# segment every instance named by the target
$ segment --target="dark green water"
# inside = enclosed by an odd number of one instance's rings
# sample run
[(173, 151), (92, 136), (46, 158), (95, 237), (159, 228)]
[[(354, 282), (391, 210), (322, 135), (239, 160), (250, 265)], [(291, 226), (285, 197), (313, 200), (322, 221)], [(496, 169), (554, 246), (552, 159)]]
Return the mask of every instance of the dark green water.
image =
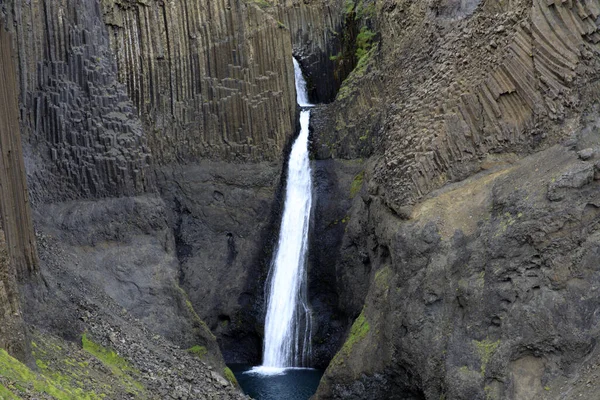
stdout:
[(312, 369), (288, 369), (282, 370), (277, 373), (273, 371), (266, 373), (253, 370), (251, 366), (243, 365), (230, 365), (241, 387), (246, 394), (257, 400), (308, 400), (316, 391), (319, 381), (323, 375), (323, 371)]

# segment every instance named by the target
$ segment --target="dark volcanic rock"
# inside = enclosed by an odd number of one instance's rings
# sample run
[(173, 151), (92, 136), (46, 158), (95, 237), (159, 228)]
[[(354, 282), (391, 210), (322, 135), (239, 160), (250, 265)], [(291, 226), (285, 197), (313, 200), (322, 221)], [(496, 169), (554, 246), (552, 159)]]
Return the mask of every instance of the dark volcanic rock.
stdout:
[[(361, 218), (356, 213), (369, 215), (365, 222), (390, 253), (382, 259), (371, 246), (363, 247), (373, 264), (369, 289), (364, 308), (345, 344), (327, 370), (316, 398), (422, 399), (537, 399), (554, 390), (552, 399), (564, 395), (571, 389), (559, 383), (585, 372), (579, 366), (593, 353), (597, 343), (600, 277), (597, 260), (600, 250), (600, 185), (585, 173), (585, 179), (577, 178), (581, 171), (593, 171), (593, 161), (581, 163), (575, 150), (557, 146), (512, 164), (501, 163), (465, 181), (434, 193), (415, 207), (409, 221), (401, 220), (373, 194), (363, 206), (355, 207), (351, 218)], [(353, 281), (354, 271), (362, 269), (360, 259), (344, 267), (346, 281)], [(548, 199), (548, 194), (561, 179), (573, 183), (561, 185), (561, 198)], [(348, 225), (347, 237), (362, 236), (365, 228), (361, 225)], [(361, 297), (349, 284), (340, 298)], [(581, 142), (598, 144), (598, 136), (584, 136)], [(360, 197), (355, 203), (365, 203)]]
[(271, 250), (277, 238), (278, 214), (278, 203), (277, 190), (280, 186), (281, 165), (274, 163), (236, 164), (206, 161), (202, 163), (162, 168), (158, 180), (161, 191), (171, 211), (169, 220), (175, 236), (180, 269), (179, 281), (189, 295), (194, 308), (218, 338), (227, 362), (248, 363), (259, 363), (262, 351), (263, 299), (264, 283), (271, 258)]
[(350, 221), (349, 213), (353, 198), (358, 194), (353, 192), (352, 188), (357, 186), (356, 177), (361, 175), (364, 164), (358, 161), (328, 160), (318, 160), (312, 162), (314, 192), (313, 197), (313, 211), (309, 242), (308, 294), (313, 317), (313, 366), (324, 369), (342, 344), (343, 336), (352, 319), (345, 313), (346, 305), (341, 305), (338, 293), (338, 274), (336, 270), (336, 263), (347, 250), (343, 245), (342, 240), (345, 231)]

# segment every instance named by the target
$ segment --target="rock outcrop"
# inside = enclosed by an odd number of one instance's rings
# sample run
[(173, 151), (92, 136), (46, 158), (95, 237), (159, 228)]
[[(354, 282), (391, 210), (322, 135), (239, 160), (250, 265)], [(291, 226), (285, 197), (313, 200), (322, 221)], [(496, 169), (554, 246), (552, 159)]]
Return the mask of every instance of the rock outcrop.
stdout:
[(336, 266), (337, 290), (340, 312), (356, 319), (344, 344), (328, 368), (315, 398), (484, 399), (556, 399), (590, 392), (580, 380), (587, 379), (598, 362), (597, 281), (598, 226), (596, 164), (598, 99), (598, 4), (594, 2), (538, 2), (528, 3), (458, 2), (412, 3), (392, 0), (360, 3), (374, 6), (375, 18), (361, 24), (376, 31), (373, 46), (342, 86), (334, 103), (316, 111), (315, 147), (318, 158), (368, 159), (349, 217)]
[(40, 1), (31, 2), (11, 1), (3, 5), (6, 20), (11, 22), (8, 27), (13, 33), (13, 41), (17, 51), (20, 97), (21, 125), (26, 144), (27, 170), (30, 193), (34, 204), (74, 199), (141, 194), (150, 186), (149, 165), (150, 155), (146, 139), (132, 102), (128, 98), (124, 86), (118, 82), (114, 58), (110, 51), (108, 33), (103, 22), (99, 3), (93, 0), (79, 1)]
[(217, 337), (226, 360), (239, 363), (260, 363), (262, 346), (263, 304), (264, 283), (272, 256), (271, 252), (276, 239), (281, 204), (279, 192), (282, 168), (279, 163), (263, 163), (234, 164), (209, 160), (184, 166), (163, 167), (159, 174), (158, 185), (170, 211), (169, 222), (174, 232), (180, 268), (179, 282), (188, 294), (191, 302), (198, 313)]
[(307, 1), (286, 0), (273, 2), (274, 7), (268, 10), (288, 29), (291, 37), (294, 54), (299, 58), (307, 81), (310, 99), (315, 103), (332, 102), (340, 86), (350, 69), (336, 73), (335, 64), (330, 57), (339, 53), (343, 43), (343, 39), (340, 35), (344, 21), (344, 0), (317, 0)]
[(28, 345), (26, 341), (22, 318), (19, 292), (17, 282), (27, 280), (37, 272), (38, 263), (35, 239), (32, 222), (25, 176), (25, 171), (18, 115), (18, 88), (11, 40), (9, 34), (0, 21), (0, 220), (1, 224), (0, 235), (0, 347), (23, 359), (27, 358)]
[(511, 4), (510, 8), (485, 2), (456, 8), (449, 2), (435, 4), (388, 1), (376, 4), (377, 26), (381, 39), (366, 68), (353, 73), (338, 96), (338, 102), (331, 126), (338, 141), (328, 145), (336, 156), (344, 158), (346, 142), (381, 140), (381, 158), (374, 177), (385, 190), (386, 202), (395, 209), (415, 201), (446, 182), (464, 178), (477, 169), (477, 160), (486, 154), (530, 150), (542, 143), (554, 142), (565, 133), (564, 124), (570, 124), (597, 94), (597, 64), (598, 6), (596, 2), (555, 3), (540, 2)]
[(296, 123), (296, 109), (290, 36), (285, 29), (253, 2), (214, 0), (168, 2), (156, 1), (133, 2), (126, 0), (102, 0), (102, 8), (117, 66), (119, 81), (126, 85), (128, 94), (141, 115), (155, 160), (161, 164), (182, 160), (191, 161), (203, 158), (232, 161), (280, 160), (284, 146)]
[[(203, 1), (164, 2), (160, 1), (41, 0), (27, 1), (14, 0), (0, 3), (0, 18), (11, 34), (15, 53), (8, 64), (17, 66), (14, 92), (20, 103), (10, 103), (13, 128), (21, 122), (24, 156), (11, 149), (21, 139), (2, 133), (2, 150), (14, 171), (1, 176), (3, 220), (9, 254), (13, 246), (21, 246), (23, 258), (36, 254), (31, 222), (18, 224), (12, 219), (25, 217), (12, 211), (26, 210), (28, 192), (22, 174), (26, 170), (40, 246), (42, 284), (23, 280), (25, 323), (76, 342), (84, 331), (90, 329), (89, 307), (105, 315), (114, 309), (144, 325), (152, 335), (159, 334), (182, 348), (202, 348), (202, 360), (221, 372), (225, 366), (215, 338), (198, 314), (207, 319), (223, 341), (238, 339), (240, 328), (251, 340), (249, 359), (256, 359), (260, 346), (260, 322), (262, 287), (251, 272), (265, 275), (263, 245), (277, 221), (272, 211), (281, 179), (282, 161), (297, 124), (291, 39), (289, 31), (253, 2)], [(6, 263), (2, 257), (2, 281), (7, 289), (1, 303), (12, 311), (5, 316), (17, 316), (19, 306), (13, 269), (33, 266), (25, 262)], [(207, 182), (194, 186), (194, 173), (210, 164), (207, 159), (217, 160)], [(226, 322), (248, 310), (254, 314), (250, 330)], [(217, 277), (209, 293), (199, 293), (197, 285), (208, 277)], [(232, 218), (230, 226), (213, 237), (206, 228), (217, 227), (224, 218)], [(224, 293), (212, 290), (230, 278), (227, 301), (217, 307)], [(222, 264), (202, 253), (206, 246), (224, 258)], [(192, 197), (212, 187), (207, 205)], [(127, 324), (118, 318), (111, 322), (113, 329), (129, 332)], [(256, 215), (231, 212), (237, 203)], [(187, 250), (196, 233), (206, 239)], [(251, 181), (239, 178), (239, 170), (247, 170)], [(16, 190), (5, 191), (5, 180)], [(257, 225), (263, 233), (255, 235)]]
[[(328, 368), (317, 398), (338, 398), (483, 399), (518, 399), (563, 398), (574, 386), (564, 386), (563, 380), (584, 372), (579, 366), (589, 359), (596, 346), (599, 325), (596, 315), (600, 306), (596, 293), (600, 280), (598, 265), (599, 188), (594, 176), (596, 159), (581, 160), (576, 150), (599, 147), (596, 124), (567, 146), (558, 145), (516, 162), (509, 160), (490, 161), (489, 169), (461, 182), (444, 188), (417, 205), (405, 221), (390, 211), (377, 196), (370, 196), (364, 191), (352, 215), (347, 237), (377, 241), (368, 251), (372, 271), (364, 276), (362, 263), (346, 263), (340, 273), (344, 282), (363, 277), (371, 280), (364, 307), (346, 343)], [(560, 198), (556, 197), (557, 182), (570, 182), (560, 185)], [(353, 219), (357, 215), (370, 215), (366, 220)]]

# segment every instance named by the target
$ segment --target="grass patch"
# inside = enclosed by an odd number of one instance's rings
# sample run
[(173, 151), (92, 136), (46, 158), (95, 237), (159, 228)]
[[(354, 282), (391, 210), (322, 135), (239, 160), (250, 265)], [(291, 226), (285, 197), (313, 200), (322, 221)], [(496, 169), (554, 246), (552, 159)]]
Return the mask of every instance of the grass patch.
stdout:
[(359, 192), (362, 186), (364, 179), (364, 171), (358, 174), (354, 179), (351, 185), (350, 190), (350, 198), (354, 198)]
[(233, 384), (233, 385), (238, 386), (238, 383), (236, 378), (234, 374), (230, 368), (229, 367), (225, 367), (224, 371), (224, 375), (227, 380)]
[(207, 348), (204, 346), (196, 345), (186, 351), (190, 352), (189, 353), (201, 359), (205, 357), (208, 352)]
[[(38, 393), (45, 393), (58, 400), (98, 400), (103, 398), (92, 392), (86, 392), (79, 388), (74, 388), (65, 380), (58, 382), (45, 376), (36, 373), (32, 371), (26, 366), (11, 356), (4, 350), (0, 350), (0, 375), (13, 382), (16, 390), (23, 391), (28, 391), (32, 390)], [(19, 399), (18, 395), (5, 387), (0, 385), (0, 395), (2, 395), (2, 399)]]
[(346, 341), (339, 352), (335, 356), (331, 363), (331, 364), (340, 366), (339, 365), (343, 364), (343, 358), (347, 357), (351, 352), (354, 346), (365, 338), (370, 330), (370, 326), (364, 314), (364, 309), (352, 325), (350, 333)]
[(144, 394), (144, 387), (137, 381), (130, 376), (130, 374), (139, 374), (139, 371), (135, 370), (126, 360), (121, 357), (112, 349), (107, 349), (88, 338), (85, 333), (82, 337), (82, 341), (83, 349), (95, 357), (100, 361), (117, 377), (118, 377), (125, 388), (128, 392), (137, 396)]
[(0, 399), (5, 400), (7, 400), (20, 399), (16, 396), (9, 390), (1, 384), (0, 385)]

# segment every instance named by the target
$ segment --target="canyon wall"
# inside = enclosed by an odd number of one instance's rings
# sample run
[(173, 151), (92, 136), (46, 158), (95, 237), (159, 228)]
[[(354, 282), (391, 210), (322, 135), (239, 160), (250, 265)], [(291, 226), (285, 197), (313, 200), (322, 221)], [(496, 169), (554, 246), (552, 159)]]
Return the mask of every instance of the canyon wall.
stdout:
[(19, 123), (17, 75), (15, 69), (15, 61), (10, 35), (0, 22), (0, 220), (1, 224), (0, 235), (0, 348), (6, 349), (15, 356), (27, 359), (29, 346), (26, 340), (22, 317), (18, 281), (24, 282), (37, 273), (38, 262), (27, 189)]
[[(12, 34), (18, 74), (19, 110), (29, 191), (42, 248), (41, 270), (46, 285), (26, 285), (26, 321), (75, 341), (84, 328), (89, 301), (104, 311), (110, 301), (145, 323), (150, 329), (187, 348), (198, 344), (208, 349), (210, 361), (220, 367), (223, 363), (213, 336), (196, 313), (210, 324), (232, 360), (249, 349), (241, 361), (258, 359), (261, 350), (262, 282), (257, 276), (265, 276), (280, 206), (277, 196), (285, 156), (296, 128), (296, 107), (290, 31), (256, 2), (202, 1), (165, 2), (161, 1), (36, 0), (29, 2), (14, 0), (0, 4), (0, 16)], [(245, 336), (251, 345), (236, 343)]]
[(135, 2), (123, 0), (102, 0), (102, 7), (112, 49), (116, 57), (119, 81), (126, 85), (129, 96), (142, 117), (153, 155), (159, 164), (177, 161), (192, 161), (201, 158), (234, 161), (280, 160), (283, 147), (296, 124), (296, 109), (290, 37), (284, 28), (252, 2), (217, 0), (168, 2), (156, 1)]
[(593, 380), (599, 360), (597, 344), (599, 304), (594, 293), (600, 275), (595, 263), (600, 246), (597, 239), (598, 145), (599, 4), (595, 2), (407, 2), (393, 0), (354, 2), (373, 6), (375, 22), (365, 17), (359, 24), (374, 31), (373, 45), (342, 86), (333, 104), (315, 110), (315, 155), (321, 159), (365, 160), (363, 174), (358, 174), (335, 269), (339, 311), (355, 319), (343, 345), (325, 373), (316, 398), (483, 399), (593, 398), (593, 390), (581, 383)]
[(344, 21), (344, 0), (314, 0), (310, 1), (285, 0), (273, 2), (274, 7), (268, 9), (289, 31), (291, 37), (294, 55), (299, 59), (306, 78), (311, 101), (317, 103), (333, 101), (341, 83), (352, 68), (336, 73), (334, 62), (329, 58), (339, 53), (343, 44), (343, 39), (340, 35)]

